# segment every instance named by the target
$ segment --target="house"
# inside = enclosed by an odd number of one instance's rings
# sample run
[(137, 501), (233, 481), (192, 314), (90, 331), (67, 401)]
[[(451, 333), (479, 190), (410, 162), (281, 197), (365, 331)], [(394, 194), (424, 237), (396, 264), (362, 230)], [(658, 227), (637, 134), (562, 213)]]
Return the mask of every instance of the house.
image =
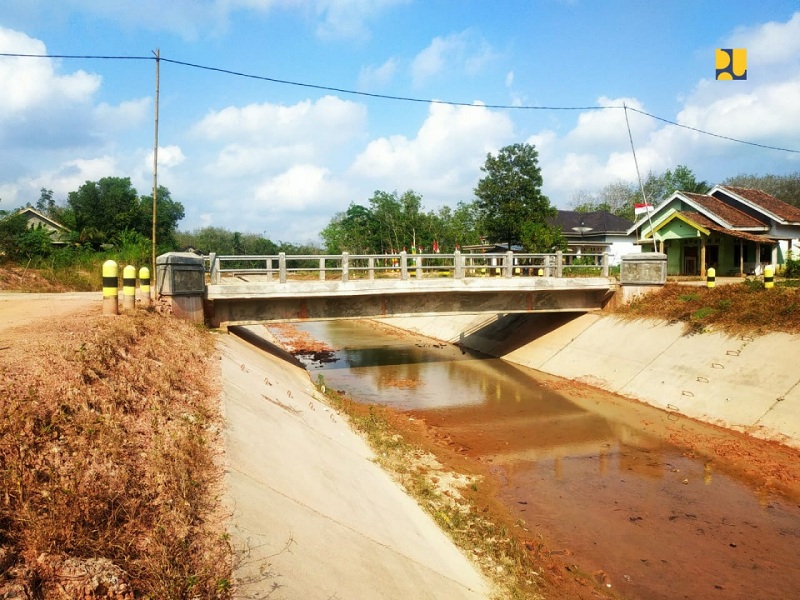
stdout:
[(561, 228), (562, 235), (566, 238), (568, 245), (567, 254), (584, 254), (595, 255), (596, 261), (599, 265), (600, 260), (597, 254), (609, 254), (609, 265), (613, 266), (620, 265), (622, 255), (641, 251), (641, 246), (637, 245), (635, 235), (629, 231), (632, 225), (630, 221), (605, 211), (583, 212), (559, 210), (555, 218), (551, 220), (549, 224)]
[(19, 210), (17, 214), (27, 219), (27, 228), (43, 227), (51, 232), (51, 240), (54, 245), (63, 245), (67, 243), (67, 237), (70, 232), (68, 228), (33, 208), (29, 206)]
[(646, 250), (664, 252), (667, 256), (667, 275), (706, 275), (707, 269), (713, 267), (718, 275), (761, 274), (766, 265), (778, 266), (784, 264), (792, 251), (797, 251), (797, 241), (800, 237), (800, 208), (787, 204), (760, 190), (718, 185), (705, 194), (676, 192), (646, 216), (635, 223), (628, 230)]

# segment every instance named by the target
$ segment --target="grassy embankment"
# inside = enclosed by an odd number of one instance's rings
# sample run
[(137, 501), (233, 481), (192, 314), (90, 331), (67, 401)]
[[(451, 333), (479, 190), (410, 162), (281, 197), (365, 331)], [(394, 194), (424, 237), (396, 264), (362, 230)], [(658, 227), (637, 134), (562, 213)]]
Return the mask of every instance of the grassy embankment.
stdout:
[[(0, 331), (0, 557), (0, 592), (32, 598), (228, 598), (231, 590), (231, 554), (219, 505), (221, 478), (218, 405), (211, 336), (190, 324), (176, 320), (165, 326), (164, 317), (148, 310), (118, 317), (87, 316), (56, 324), (41, 322), (23, 329)], [(29, 279), (22, 288), (42, 289)]]

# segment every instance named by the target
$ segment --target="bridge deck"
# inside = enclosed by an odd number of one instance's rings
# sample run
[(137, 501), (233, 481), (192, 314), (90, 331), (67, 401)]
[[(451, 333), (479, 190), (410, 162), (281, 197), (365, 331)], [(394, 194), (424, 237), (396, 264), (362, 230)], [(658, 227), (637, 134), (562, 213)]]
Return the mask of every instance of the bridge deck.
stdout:
[(598, 264), (575, 266), (578, 273), (597, 273), (603, 276), (563, 277), (569, 261), (561, 253), (524, 255), (511, 253), (464, 255), (457, 252), (449, 255), (408, 255), (404, 252), (396, 255), (352, 256), (347, 254), (328, 256), (211, 256), (211, 283), (206, 286), (206, 299), (214, 325), (240, 323), (451, 314), (483, 314), (490, 313), (583, 311), (599, 309), (616, 288), (616, 280), (608, 277), (607, 257), (599, 255)]

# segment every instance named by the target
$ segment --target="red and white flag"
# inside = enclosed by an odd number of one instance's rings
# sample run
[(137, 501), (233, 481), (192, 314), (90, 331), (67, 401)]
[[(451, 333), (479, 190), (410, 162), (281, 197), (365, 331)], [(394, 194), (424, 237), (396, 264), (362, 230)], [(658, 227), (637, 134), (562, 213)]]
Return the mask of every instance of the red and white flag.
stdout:
[(635, 203), (634, 208), (634, 212), (636, 216), (653, 212), (654, 210), (653, 205), (648, 202), (644, 202), (642, 203)]
[(439, 241), (435, 240), (433, 242), (433, 252), (435, 253), (439, 253), (439, 247), (438, 242)]

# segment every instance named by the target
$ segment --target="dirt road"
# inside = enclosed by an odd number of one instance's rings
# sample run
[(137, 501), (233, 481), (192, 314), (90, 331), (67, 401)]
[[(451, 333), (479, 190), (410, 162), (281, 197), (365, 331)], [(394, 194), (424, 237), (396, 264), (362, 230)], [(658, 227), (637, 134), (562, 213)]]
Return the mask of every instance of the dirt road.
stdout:
[(6, 292), (0, 291), (0, 331), (18, 327), (39, 320), (51, 318), (53, 319), (79, 311), (90, 311), (95, 309), (99, 312), (102, 308), (102, 295), (98, 292), (54, 293), (28, 293)]

